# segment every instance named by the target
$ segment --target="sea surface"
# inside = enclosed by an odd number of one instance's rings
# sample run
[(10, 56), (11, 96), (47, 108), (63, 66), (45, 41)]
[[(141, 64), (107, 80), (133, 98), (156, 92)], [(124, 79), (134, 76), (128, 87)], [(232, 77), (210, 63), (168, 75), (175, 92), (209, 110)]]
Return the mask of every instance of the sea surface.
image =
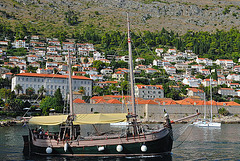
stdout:
[(240, 124), (222, 124), (222, 128), (201, 128), (190, 125), (189, 126), (181, 124), (173, 126), (174, 131), (175, 135), (175, 139), (172, 152), (170, 155), (165, 155), (142, 157), (129, 157), (113, 158), (97, 157), (91, 158), (87, 157), (83, 158), (77, 157), (56, 157), (34, 156), (23, 155), (23, 142), (22, 135), (26, 135), (28, 132), (27, 127), (24, 127), (21, 125), (12, 126), (8, 127), (0, 127), (0, 160), (8, 160), (15, 161), (13, 160), (44, 161), (157, 161), (168, 160), (172, 161), (193, 160), (225, 160), (240, 160)]

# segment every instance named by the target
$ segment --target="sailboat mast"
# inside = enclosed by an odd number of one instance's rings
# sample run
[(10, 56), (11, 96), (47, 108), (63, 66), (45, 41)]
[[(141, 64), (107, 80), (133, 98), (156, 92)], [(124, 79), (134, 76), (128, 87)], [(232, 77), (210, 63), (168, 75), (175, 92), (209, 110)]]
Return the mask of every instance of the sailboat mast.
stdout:
[(212, 78), (210, 76), (210, 89), (211, 103), (211, 107), (210, 120), (212, 123)]
[(136, 111), (135, 100), (134, 85), (133, 67), (133, 63), (132, 59), (133, 61), (132, 54), (131, 42), (130, 29), (130, 22), (128, 12), (127, 15), (127, 19), (128, 35), (128, 40), (129, 56), (129, 61), (130, 73), (130, 77), (131, 91), (132, 107), (132, 112), (135, 117), (136, 115)]
[(68, 49), (68, 65), (69, 79), (69, 99), (70, 103), (69, 101), (70, 105), (70, 115), (73, 115), (74, 114), (73, 107), (73, 101), (72, 86), (72, 81), (71, 72), (71, 68), (70, 53)]
[(206, 95), (204, 91), (204, 121), (206, 118)]

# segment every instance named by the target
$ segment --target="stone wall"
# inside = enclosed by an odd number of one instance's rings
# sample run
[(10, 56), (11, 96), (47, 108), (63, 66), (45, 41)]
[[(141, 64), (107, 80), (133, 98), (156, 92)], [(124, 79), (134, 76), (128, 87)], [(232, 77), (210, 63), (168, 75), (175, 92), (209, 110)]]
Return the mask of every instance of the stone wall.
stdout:
[[(199, 117), (203, 117), (204, 110), (204, 106), (190, 105), (156, 105), (146, 104), (144, 105), (138, 105), (136, 106), (137, 114), (142, 121), (156, 122), (160, 122), (165, 120), (163, 119), (164, 113), (164, 109), (167, 109), (166, 110), (170, 116), (171, 120), (175, 120), (184, 117), (194, 114), (195, 114), (197, 109), (202, 115)], [(128, 107), (130, 112), (132, 111), (131, 106), (132, 105), (124, 106), (120, 105), (122, 104), (80, 104), (74, 103), (74, 109), (75, 113), (117, 113), (126, 112), (127, 114), (127, 109)], [(226, 106), (225, 107), (228, 111), (233, 114), (240, 114), (240, 107), (238, 106)], [(217, 115), (217, 109), (224, 107), (224, 106), (213, 106), (213, 115)], [(211, 107), (206, 105), (207, 117), (209, 117)]]

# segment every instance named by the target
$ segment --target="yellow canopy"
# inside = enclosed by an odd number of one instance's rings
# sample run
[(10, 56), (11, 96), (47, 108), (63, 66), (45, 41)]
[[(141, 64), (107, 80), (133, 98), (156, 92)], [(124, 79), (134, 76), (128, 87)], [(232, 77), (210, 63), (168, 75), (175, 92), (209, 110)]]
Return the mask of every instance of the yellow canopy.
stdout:
[(69, 115), (54, 115), (52, 116), (42, 116), (32, 117), (29, 121), (30, 124), (45, 125), (58, 125), (66, 121), (66, 120), (68, 116)]
[[(76, 114), (75, 120), (73, 121), (74, 125), (85, 124), (103, 124), (121, 122), (126, 122), (127, 120), (126, 115), (127, 117), (127, 113), (108, 113), (106, 114), (100, 113), (96, 114)], [(29, 124), (46, 125), (58, 125), (62, 123), (66, 122), (68, 115), (55, 115), (51, 116), (41, 116), (33, 117), (29, 120)]]
[(104, 124), (111, 123), (122, 122), (126, 122), (127, 120), (126, 115), (127, 117), (127, 113), (104, 113), (106, 114), (100, 113), (96, 114), (77, 114), (75, 118), (74, 125), (85, 124)]

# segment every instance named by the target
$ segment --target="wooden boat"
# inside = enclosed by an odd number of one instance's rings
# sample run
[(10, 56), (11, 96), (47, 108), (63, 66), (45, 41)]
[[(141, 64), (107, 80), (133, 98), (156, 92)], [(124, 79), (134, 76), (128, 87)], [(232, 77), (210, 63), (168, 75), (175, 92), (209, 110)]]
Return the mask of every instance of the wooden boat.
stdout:
[[(166, 121), (162, 127), (158, 129), (152, 130), (147, 129), (139, 122), (137, 120), (134, 92), (133, 79), (133, 69), (131, 43), (129, 17), (128, 19), (128, 35), (129, 57), (130, 70), (131, 90), (132, 113), (104, 114), (74, 114), (72, 100), (72, 91), (70, 90), (70, 114), (66, 115), (46, 116), (34, 117), (30, 119), (29, 124), (48, 125), (61, 125), (60, 129), (58, 134), (50, 135), (45, 135), (30, 129), (29, 130), (29, 136), (23, 136), (25, 144), (31, 154), (32, 153), (42, 155), (52, 155), (75, 156), (131, 156), (152, 155), (156, 155), (164, 153), (170, 153), (172, 149), (173, 139), (172, 129), (169, 117), (166, 112), (165, 117)], [(126, 127), (126, 131), (122, 133), (104, 134), (99, 134), (95, 136), (82, 136), (81, 134), (80, 125), (87, 124), (98, 124), (123, 122), (126, 121), (130, 124)], [(69, 90), (71, 87), (71, 74), (69, 74)], [(70, 59), (69, 61), (69, 73), (71, 73)]]

